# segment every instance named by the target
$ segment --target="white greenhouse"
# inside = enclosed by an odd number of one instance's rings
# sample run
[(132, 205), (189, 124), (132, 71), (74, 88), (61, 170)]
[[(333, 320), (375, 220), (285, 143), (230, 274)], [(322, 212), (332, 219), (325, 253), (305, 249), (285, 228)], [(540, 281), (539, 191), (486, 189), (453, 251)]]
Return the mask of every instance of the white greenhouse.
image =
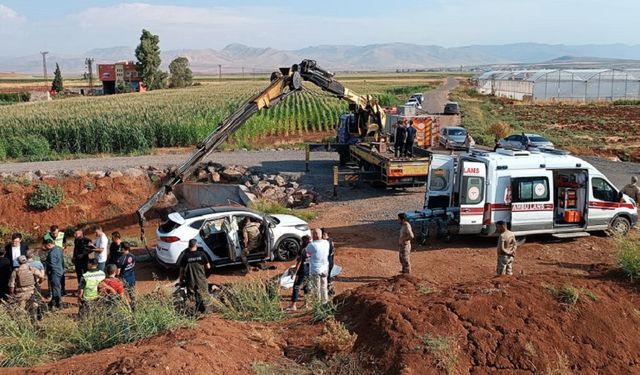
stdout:
[(490, 71), (482, 74), (476, 78), (476, 90), (482, 94), (527, 101), (609, 101), (621, 99), (640, 99), (640, 70), (586, 69), (579, 70), (530, 70), (508, 71)]

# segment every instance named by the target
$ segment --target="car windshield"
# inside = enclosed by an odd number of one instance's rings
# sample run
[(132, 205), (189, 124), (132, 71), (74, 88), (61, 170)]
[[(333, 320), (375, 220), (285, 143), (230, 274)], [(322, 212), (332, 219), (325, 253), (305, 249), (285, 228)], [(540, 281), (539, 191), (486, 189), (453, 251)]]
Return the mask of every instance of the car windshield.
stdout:
[(463, 129), (449, 129), (448, 132), (449, 135), (454, 136), (464, 136), (466, 135), (466, 131)]
[(169, 233), (181, 225), (175, 222), (170, 219), (167, 220), (167, 221), (160, 225), (159, 230), (162, 233)]
[(532, 136), (528, 136), (529, 140), (532, 142), (548, 142), (545, 138), (541, 136), (534, 135)]

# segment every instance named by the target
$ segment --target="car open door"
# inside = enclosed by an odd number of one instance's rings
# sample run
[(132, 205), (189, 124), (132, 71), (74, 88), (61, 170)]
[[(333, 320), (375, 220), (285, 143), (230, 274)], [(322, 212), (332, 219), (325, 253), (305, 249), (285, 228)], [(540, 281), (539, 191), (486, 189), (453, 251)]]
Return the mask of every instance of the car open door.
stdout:
[(224, 221), (223, 229), (227, 236), (227, 241), (228, 255), (231, 261), (235, 262), (237, 258), (237, 247), (240, 246), (239, 242), (237, 223), (235, 226), (235, 218), (231, 217), (227, 217)]
[(511, 176), (511, 231), (516, 232), (530, 232), (547, 231), (553, 229), (554, 225), (554, 206), (552, 190), (553, 179), (551, 171), (541, 169), (535, 172), (529, 171), (512, 171)]
[(273, 223), (266, 218), (263, 219), (262, 232), (263, 237), (265, 244), (265, 259), (273, 260), (274, 242), (273, 228), (272, 227)]
[(486, 165), (481, 162), (476, 162), (463, 160), (461, 165), (460, 182), (460, 234), (473, 234), (480, 233), (483, 225), (484, 207), (486, 199), (485, 197), (486, 173)]

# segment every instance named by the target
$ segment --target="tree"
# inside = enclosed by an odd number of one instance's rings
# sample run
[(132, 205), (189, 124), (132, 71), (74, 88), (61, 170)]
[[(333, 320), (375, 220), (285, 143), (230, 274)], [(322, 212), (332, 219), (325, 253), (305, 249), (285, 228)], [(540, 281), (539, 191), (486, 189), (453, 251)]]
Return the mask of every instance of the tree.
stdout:
[(54, 72), (54, 78), (52, 82), (52, 86), (50, 90), (55, 91), (58, 93), (62, 92), (64, 90), (63, 83), (63, 78), (62, 78), (60, 69), (58, 63), (56, 63), (56, 68)]
[(189, 60), (184, 57), (177, 57), (170, 63), (169, 68), (170, 73), (169, 84), (170, 87), (182, 87), (191, 86), (193, 79), (193, 75), (191, 70), (189, 67)]
[(159, 43), (159, 36), (151, 34), (148, 30), (143, 29), (140, 39), (140, 44), (136, 47), (135, 54), (138, 61), (136, 64), (136, 68), (142, 80), (147, 89), (151, 90), (163, 88), (165, 85), (167, 74), (159, 69), (161, 63)]

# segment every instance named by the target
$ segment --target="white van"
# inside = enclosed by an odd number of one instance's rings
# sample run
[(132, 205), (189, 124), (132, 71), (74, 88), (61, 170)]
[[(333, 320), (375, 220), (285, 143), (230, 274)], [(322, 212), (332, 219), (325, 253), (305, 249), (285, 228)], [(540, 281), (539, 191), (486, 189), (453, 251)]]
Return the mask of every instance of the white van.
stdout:
[(557, 150), (522, 151), (499, 149), (495, 152), (474, 151), (460, 156), (433, 154), (423, 210), (407, 213), (409, 220), (422, 225), (422, 235), (429, 235), (428, 230), (438, 228), (440, 234), (474, 234), (490, 236), (495, 234), (495, 223), (500, 220), (507, 222), (510, 230), (520, 237), (533, 234), (549, 233), (561, 238), (583, 236), (592, 231), (604, 231), (624, 235), (636, 224), (638, 217), (636, 203), (629, 197), (619, 192), (604, 175), (586, 161)]

